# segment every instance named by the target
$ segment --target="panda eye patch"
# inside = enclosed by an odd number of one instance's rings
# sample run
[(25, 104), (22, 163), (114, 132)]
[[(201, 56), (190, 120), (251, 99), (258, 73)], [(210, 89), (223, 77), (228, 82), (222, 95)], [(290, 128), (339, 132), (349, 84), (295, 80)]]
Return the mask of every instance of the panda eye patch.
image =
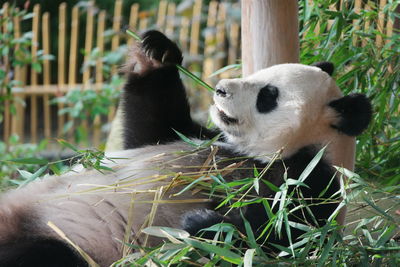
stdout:
[(278, 88), (272, 85), (266, 85), (265, 87), (261, 88), (258, 94), (257, 98), (256, 107), (259, 113), (267, 113), (271, 111), (277, 107), (277, 99), (279, 95), (279, 91)]

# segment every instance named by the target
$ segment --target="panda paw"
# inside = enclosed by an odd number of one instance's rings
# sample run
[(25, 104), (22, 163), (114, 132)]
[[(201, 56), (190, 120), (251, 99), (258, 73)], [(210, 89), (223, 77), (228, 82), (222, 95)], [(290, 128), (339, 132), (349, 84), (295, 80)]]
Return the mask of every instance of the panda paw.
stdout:
[(128, 73), (133, 73), (141, 75), (147, 73), (152, 70), (165, 66), (170, 65), (181, 64), (183, 59), (182, 54), (178, 46), (159, 31), (152, 30), (146, 32), (142, 37), (142, 41), (136, 44), (132, 49), (127, 64), (121, 70)]
[[(216, 212), (212, 210), (206, 209), (196, 210), (190, 211), (184, 214), (182, 220), (181, 224), (183, 229), (193, 236), (197, 235), (202, 229), (208, 228), (216, 224), (224, 222), (230, 222), (229, 219)], [(212, 239), (215, 233), (205, 232), (201, 235), (205, 238)]]
[(181, 64), (183, 59), (182, 54), (180, 50), (176, 44), (169, 39), (162, 33), (158, 31), (154, 30), (150, 30), (145, 33), (142, 37), (141, 49), (148, 58), (155, 60), (163, 64)]

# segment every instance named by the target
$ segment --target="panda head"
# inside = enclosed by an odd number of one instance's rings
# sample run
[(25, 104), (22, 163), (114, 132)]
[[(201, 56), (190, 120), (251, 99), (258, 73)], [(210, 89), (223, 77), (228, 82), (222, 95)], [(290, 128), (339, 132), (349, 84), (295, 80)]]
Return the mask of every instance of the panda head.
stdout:
[(367, 127), (371, 117), (371, 107), (367, 98), (360, 94), (354, 94), (343, 97), (341, 92), (332, 78), (333, 64), (326, 62), (322, 62), (311, 66), (299, 64), (285, 64), (277, 65), (261, 70), (246, 78), (230, 79), (223, 79), (217, 84), (214, 96), (214, 104), (210, 109), (211, 117), (216, 126), (222, 130), (228, 142), (232, 144), (237, 150), (250, 156), (267, 156), (283, 148), (283, 156), (289, 156), (304, 146), (318, 144), (324, 145), (334, 141), (342, 136), (355, 136), (359, 134)]

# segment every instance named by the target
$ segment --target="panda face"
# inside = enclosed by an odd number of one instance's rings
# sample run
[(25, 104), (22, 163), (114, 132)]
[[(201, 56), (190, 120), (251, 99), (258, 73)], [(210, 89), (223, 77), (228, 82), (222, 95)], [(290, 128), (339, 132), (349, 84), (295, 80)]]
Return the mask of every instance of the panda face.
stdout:
[(255, 156), (262, 156), (274, 153), (284, 147), (284, 154), (288, 155), (296, 151), (300, 147), (318, 142), (319, 136), (334, 132), (338, 133), (329, 125), (335, 121), (335, 113), (329, 108), (328, 103), (334, 99), (341, 97), (341, 93), (333, 80), (327, 73), (316, 67), (297, 64), (281, 64), (262, 70), (246, 78), (221, 80), (217, 85), (214, 97), (214, 104), (210, 109), (211, 117), (216, 126), (222, 130), (228, 142), (232, 143), (240, 152)]

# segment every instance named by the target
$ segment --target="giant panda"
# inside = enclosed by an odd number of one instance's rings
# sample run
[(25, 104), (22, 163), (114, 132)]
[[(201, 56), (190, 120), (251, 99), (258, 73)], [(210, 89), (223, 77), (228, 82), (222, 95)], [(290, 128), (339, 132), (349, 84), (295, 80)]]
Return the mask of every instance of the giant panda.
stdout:
[[(254, 167), (260, 171), (268, 165), (274, 155), (279, 155), (262, 178), (277, 186), (283, 183), (284, 175), (293, 179), (297, 179), (322, 146), (334, 143), (342, 136), (357, 136), (368, 126), (371, 115), (371, 105), (364, 95), (352, 94), (344, 97), (332, 78), (333, 65), (329, 63), (319, 63), (314, 66), (298, 64), (283, 64), (270, 67), (245, 78), (225, 79), (218, 83), (213, 97), (214, 103), (210, 108), (210, 117), (223, 136), (211, 146), (200, 146), (196, 148), (181, 139), (177, 132), (200, 144), (218, 134), (218, 130), (208, 130), (191, 120), (190, 109), (176, 64), (182, 63), (182, 54), (178, 47), (160, 32), (150, 31), (143, 35), (143, 41), (133, 48), (129, 61), (124, 68), (127, 74), (127, 79), (120, 102), (123, 119), (123, 133), (125, 150), (108, 154), (109, 160), (103, 164), (114, 170), (102, 174), (95, 170), (80, 170), (60, 176), (50, 176), (3, 194), (0, 199), (0, 266), (87, 266), (86, 262), (76, 248), (77, 246), (101, 266), (108, 266), (129, 252), (123, 242), (131, 242), (136, 245), (149, 246), (159, 244), (161, 239), (150, 238), (141, 232), (143, 228), (151, 225), (181, 228), (193, 235), (199, 234), (202, 229), (219, 222), (228, 222), (243, 231), (242, 216), (248, 220), (255, 234), (259, 234), (268, 221), (268, 217), (262, 204), (251, 204), (227, 215), (214, 209), (218, 199), (208, 197), (204, 190), (189, 190), (177, 195), (190, 182), (178, 179), (184, 176), (197, 177), (222, 170), (227, 171), (224, 177), (228, 182), (254, 176)], [(337, 207), (337, 202), (323, 203), (323, 199), (332, 198), (337, 199), (340, 186), (331, 162), (329, 152), (317, 164), (304, 182), (307, 186), (302, 191), (302, 196), (309, 202), (316, 221), (311, 220), (303, 209), (299, 209), (290, 216), (289, 220), (321, 226)], [(268, 252), (268, 241), (284, 246), (288, 245), (288, 237), (272, 234), (264, 245)], [(274, 192), (260, 183), (258, 197), (274, 197)], [(293, 228), (292, 235), (293, 241), (304, 232)], [(49, 221), (64, 233), (58, 233), (48, 226)], [(185, 204), (178, 200), (190, 200)]]

